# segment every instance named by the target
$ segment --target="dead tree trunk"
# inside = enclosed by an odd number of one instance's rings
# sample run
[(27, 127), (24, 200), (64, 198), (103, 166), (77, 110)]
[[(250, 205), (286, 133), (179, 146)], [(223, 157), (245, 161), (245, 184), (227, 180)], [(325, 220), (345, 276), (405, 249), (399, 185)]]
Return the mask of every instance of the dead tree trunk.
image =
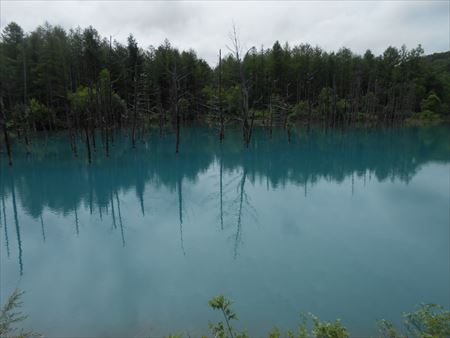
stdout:
[(2, 126), (3, 124), (3, 128), (4, 140), (8, 158), (8, 163), (11, 167), (12, 165), (12, 160), (11, 147), (7, 129), (6, 122), (7, 121), (3, 121)]
[(233, 49), (230, 48), (230, 50), (234, 55), (238, 64), (239, 68), (240, 94), (241, 92), (241, 109), (243, 125), (243, 138), (245, 146), (247, 147), (250, 141), (249, 137), (251, 137), (251, 129), (253, 126), (253, 120), (250, 125), (248, 120), (249, 106), (249, 98), (247, 84), (244, 73), (243, 68), (241, 56), (242, 53), (241, 46), (237, 32), (235, 27), (233, 24), (233, 31), (230, 37), (231, 41), (233, 45)]
[(85, 128), (85, 137), (87, 150), (88, 156), (88, 163), (91, 164), (91, 148), (90, 144), (89, 135), (88, 127), (86, 125)]
[(178, 107), (176, 104), (176, 151), (177, 155), (179, 153), (180, 137), (180, 116), (178, 112)]
[(4, 140), (8, 158), (8, 163), (11, 167), (12, 165), (12, 155), (11, 148), (7, 127), (6, 121), (7, 121), (6, 117), (6, 113), (4, 107), (3, 101), (3, 97), (1, 95), (0, 100), (0, 108), (2, 112), (3, 121), (2, 126), (4, 136)]
[(136, 134), (137, 114), (137, 102), (138, 104), (137, 95), (137, 66), (135, 63), (134, 80), (134, 104), (132, 132), (132, 147), (135, 148), (136, 146)]
[(218, 94), (219, 101), (219, 105), (220, 123), (220, 127), (219, 138), (220, 142), (222, 142), (224, 138), (224, 119), (222, 107), (222, 78), (221, 59), (221, 50), (219, 50), (219, 96)]

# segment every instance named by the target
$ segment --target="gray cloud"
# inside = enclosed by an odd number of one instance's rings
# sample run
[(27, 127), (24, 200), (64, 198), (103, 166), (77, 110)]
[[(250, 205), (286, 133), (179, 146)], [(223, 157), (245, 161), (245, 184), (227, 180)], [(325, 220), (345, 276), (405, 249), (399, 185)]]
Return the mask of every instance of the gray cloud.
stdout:
[(292, 45), (304, 42), (320, 46), (327, 50), (336, 50), (343, 46), (350, 47), (354, 52), (362, 53), (367, 49), (373, 50), (376, 54), (380, 53), (389, 45), (414, 47), (421, 43), (427, 53), (449, 50), (449, 2), (445, 1), (274, 1), (216, 1), (210, 2), (164, 1), (0, 1), (2, 26), (11, 21), (17, 21), (27, 32), (46, 21), (68, 28), (92, 25), (104, 36), (113, 35), (116, 40), (124, 43), (128, 34), (133, 33), (141, 46), (158, 45), (168, 38), (174, 46), (184, 49), (192, 48), (197, 51), (199, 56), (214, 64), (220, 47), (224, 51), (228, 42), (228, 36), (233, 21), (237, 24), (243, 44), (248, 48), (261, 46), (270, 47), (275, 40), (286, 41)]

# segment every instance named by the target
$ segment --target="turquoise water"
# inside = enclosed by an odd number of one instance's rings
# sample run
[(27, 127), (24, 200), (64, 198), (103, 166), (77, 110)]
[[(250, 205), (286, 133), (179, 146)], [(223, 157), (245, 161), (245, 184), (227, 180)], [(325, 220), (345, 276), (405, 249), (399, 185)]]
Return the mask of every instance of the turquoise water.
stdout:
[(318, 129), (293, 131), (290, 143), (283, 130), (276, 130), (271, 139), (265, 130), (256, 129), (251, 147), (244, 150), (239, 130), (227, 130), (225, 142), (219, 145), (216, 131), (192, 127), (182, 129), (181, 153), (176, 155), (173, 133), (160, 138), (157, 131), (144, 136), (135, 150), (131, 149), (129, 138), (117, 135), (109, 158), (105, 158), (98, 139), (93, 164), (88, 166), (81, 142), (78, 159), (72, 155), (66, 135), (41, 136), (33, 142), (32, 153), (27, 155), (22, 146), (14, 145), (14, 167), (9, 169), (3, 153), (0, 164), (1, 258), (0, 275), (2, 301), (16, 287), (25, 290), (23, 311), (29, 315), (24, 325), (49, 336), (158, 336), (172, 332), (183, 332), (194, 336), (208, 331), (208, 322), (222, 319), (206, 305), (210, 298), (221, 293), (233, 299), (240, 320), (236, 326), (254, 335), (263, 335), (275, 325), (284, 329), (296, 329), (300, 311), (311, 312), (327, 320), (341, 319), (353, 335), (364, 336), (377, 333), (376, 320), (384, 318), (398, 322), (403, 312), (409, 312), (420, 302), (434, 302), (449, 308), (449, 169), (449, 126), (436, 127), (334, 131)]

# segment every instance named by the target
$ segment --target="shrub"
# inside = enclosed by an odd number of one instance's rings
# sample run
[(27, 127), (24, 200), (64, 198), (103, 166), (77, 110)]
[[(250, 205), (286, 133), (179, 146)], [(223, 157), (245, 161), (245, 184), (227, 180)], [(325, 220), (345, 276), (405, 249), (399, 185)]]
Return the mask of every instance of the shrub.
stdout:
[(440, 99), (435, 92), (434, 93), (433, 91), (429, 93), (428, 97), (422, 100), (421, 103), (421, 108), (422, 112), (429, 111), (433, 112), (434, 113), (440, 113), (441, 111), (441, 101)]
[(22, 338), (41, 337), (38, 333), (32, 331), (28, 331), (20, 330), (18, 335), (15, 336), (14, 334), (18, 329), (13, 326), (25, 320), (28, 317), (24, 315), (19, 311), (16, 311), (23, 305), (20, 299), (22, 296), (24, 294), (16, 289), (10, 296), (4, 305), (0, 313), (0, 337), (13, 337)]

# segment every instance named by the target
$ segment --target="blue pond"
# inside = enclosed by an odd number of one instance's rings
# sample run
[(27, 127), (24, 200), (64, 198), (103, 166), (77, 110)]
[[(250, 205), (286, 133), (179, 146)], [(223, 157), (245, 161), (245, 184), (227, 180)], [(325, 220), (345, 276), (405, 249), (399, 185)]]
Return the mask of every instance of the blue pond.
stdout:
[(377, 334), (376, 321), (383, 318), (399, 323), (403, 312), (410, 312), (420, 302), (430, 302), (449, 307), (449, 169), (449, 126), (358, 129), (347, 130), (299, 129), (292, 131), (290, 142), (284, 130), (275, 130), (271, 138), (265, 129), (256, 129), (249, 149), (244, 148), (239, 129), (228, 129), (224, 143), (219, 143), (216, 131), (200, 127), (183, 127), (180, 154), (175, 154), (174, 134), (160, 136), (158, 131), (142, 135), (136, 149), (132, 149), (129, 138), (125, 133), (115, 135), (110, 156), (105, 157), (99, 136), (91, 165), (87, 163), (84, 145), (79, 141), (77, 158), (71, 151), (66, 134), (41, 135), (34, 139), (28, 155), (22, 144), (14, 144), (13, 166), (9, 167), (3, 153), (0, 164), (0, 219), (1, 231), (0, 264), (1, 302), (17, 287), (24, 291), (22, 310), (30, 316), (23, 324), (47, 336), (158, 336), (180, 332), (194, 336), (208, 333), (208, 322), (222, 319), (206, 304), (214, 295), (223, 294), (235, 301), (234, 308), (238, 315), (237, 327), (255, 335), (264, 335), (274, 326), (284, 329), (296, 329), (301, 311), (310, 312), (326, 320), (341, 319), (352, 335), (364, 336)]

